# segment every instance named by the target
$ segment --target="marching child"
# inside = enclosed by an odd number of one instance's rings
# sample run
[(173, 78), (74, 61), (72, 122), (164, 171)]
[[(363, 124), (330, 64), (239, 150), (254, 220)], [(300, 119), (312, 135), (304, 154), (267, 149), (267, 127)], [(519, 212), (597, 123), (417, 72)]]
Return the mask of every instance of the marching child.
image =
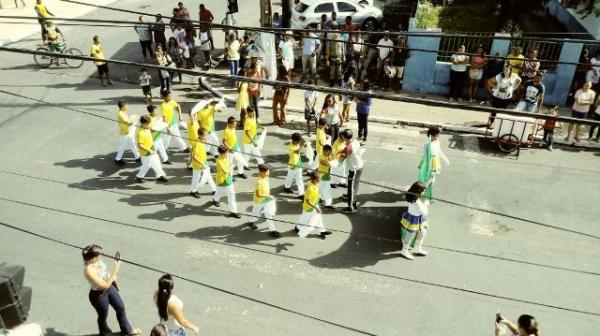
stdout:
[(181, 151), (188, 152), (189, 150), (185, 143), (180, 134), (178, 121), (182, 121), (182, 114), (180, 105), (176, 101), (172, 99), (170, 91), (163, 91), (162, 94), (163, 98), (163, 102), (161, 104), (161, 111), (165, 124), (166, 122), (171, 133), (164, 139), (167, 150), (173, 137), (178, 146)]
[(221, 110), (220, 109), (221, 103), (213, 100), (209, 102), (203, 101), (199, 102), (192, 110), (198, 110), (197, 114), (197, 118), (199, 122), (200, 127), (208, 131), (207, 137), (207, 141), (210, 145), (209, 151), (216, 157), (218, 156), (218, 152), (219, 140), (216, 134), (215, 121), (215, 113)]
[(156, 112), (156, 109), (154, 105), (148, 105), (147, 110), (149, 114), (151, 122), (150, 123), (150, 128), (152, 133), (154, 148), (158, 154), (163, 164), (167, 165), (171, 165), (173, 163), (169, 160), (164, 141), (164, 134), (169, 132), (168, 125), (164, 122), (163, 118), (159, 117)]
[(335, 161), (332, 151), (332, 147), (327, 144), (322, 147), (322, 152), (318, 159), (319, 161), (318, 170), (321, 175), (321, 180), (319, 185), (319, 189), (321, 198), (324, 202), (324, 208), (328, 210), (333, 210), (332, 201), (331, 178), (330, 172), (332, 167), (337, 166), (337, 161)]
[[(405, 196), (406, 201), (409, 203), (408, 210), (403, 213), (401, 222), (402, 226), (402, 246), (401, 255), (410, 260), (414, 259), (413, 254), (418, 255), (425, 256), (428, 252), (422, 249), (423, 242), (427, 234), (428, 224), (427, 219), (428, 213), (429, 201), (424, 199), (424, 193), (428, 186), (421, 182), (415, 182), (409, 189)], [(411, 253), (409, 250), (414, 243), (416, 235), (416, 246)]]
[(144, 99), (146, 104), (151, 104), (152, 100), (153, 99), (150, 85), (150, 81), (152, 77), (148, 74), (146, 69), (142, 67), (139, 79), (139, 80), (142, 91), (144, 95)]
[(223, 196), (227, 197), (229, 212), (228, 217), (236, 218), (238, 219), (242, 217), (237, 212), (237, 205), (235, 197), (235, 192), (233, 183), (233, 179), (231, 175), (230, 163), (231, 159), (229, 155), (229, 149), (223, 145), (218, 147), (219, 156), (216, 160), (216, 191), (213, 197), (213, 205), (216, 207), (220, 207), (219, 201)]
[(346, 187), (346, 173), (345, 150), (347, 145), (345, 140), (340, 136), (339, 136), (332, 145), (332, 151), (335, 158), (339, 163), (331, 172), (332, 178), (331, 187), (333, 188), (342, 187)]
[[(253, 107), (247, 107), (247, 114), (244, 122), (243, 131), (243, 154), (245, 163), (249, 164), (251, 157), (256, 160), (258, 165), (265, 163), (262, 157), (261, 150), (266, 136), (266, 132), (263, 127), (257, 124)], [(259, 137), (257, 133), (257, 129), (263, 130)]]
[(192, 154), (194, 145), (197, 141), (198, 137), (198, 132), (200, 128), (199, 123), (197, 119), (197, 111), (191, 110), (187, 125), (187, 135), (188, 145), (191, 149), (189, 158), (187, 164), (188, 169), (193, 169), (191, 165), (192, 161)]
[(118, 103), (119, 113), (118, 111), (119, 135), (119, 142), (118, 151), (115, 159), (115, 163), (119, 165), (125, 164), (122, 158), (125, 150), (128, 149), (132, 152), (137, 162), (141, 159), (136, 146), (134, 137), (129, 131), (132, 123), (128, 114), (128, 106), (126, 102), (121, 99)]
[[(554, 130), (557, 126), (557, 119), (546, 119), (546, 120), (543, 126), (543, 140), (539, 143), (539, 147), (547, 146), (547, 150), (553, 151), (553, 136)], [(555, 106), (549, 110), (548, 114), (552, 116), (558, 116), (559, 112), (559, 106)]]
[(275, 199), (270, 194), (269, 177), (270, 173), (268, 165), (263, 164), (259, 164), (258, 168), (259, 172), (259, 176), (256, 182), (254, 192), (254, 202), (252, 212), (252, 218), (247, 224), (251, 229), (255, 230), (257, 229), (256, 222), (261, 213), (263, 213), (268, 227), (268, 235), (275, 237), (279, 237), (280, 235), (275, 226), (272, 219), (276, 211)]
[(305, 144), (300, 134), (296, 132), (292, 136), (290, 144), (288, 146), (288, 151), (289, 157), (287, 174), (284, 185), (284, 191), (287, 193), (294, 193), (291, 189), (293, 183), (295, 182), (298, 188), (298, 197), (302, 198), (304, 194), (304, 183), (302, 177), (302, 166), (301, 151)]
[(327, 125), (327, 120), (320, 118), (317, 125), (316, 134), (316, 140), (315, 147), (316, 155), (313, 161), (313, 163), (309, 168), (310, 172), (314, 170), (318, 167), (320, 157), (322, 153), (323, 148), (326, 144), (330, 144), (329, 136), (327, 135), (325, 130)]
[(142, 166), (136, 177), (137, 182), (142, 183), (144, 182), (144, 178), (150, 168), (154, 171), (157, 177), (157, 181), (164, 182), (168, 182), (166, 175), (162, 169), (162, 167), (155, 150), (153, 147), (153, 141), (152, 134), (150, 130), (150, 117), (145, 115), (140, 118), (141, 127), (138, 129), (136, 137), (139, 153), (141, 157)]
[(198, 189), (208, 183), (213, 194), (216, 192), (216, 186), (212, 177), (209, 166), (207, 162), (207, 157), (205, 145), (207, 131), (203, 128), (197, 129), (197, 141), (192, 143), (191, 158), (191, 167), (193, 171), (191, 186), (191, 195), (196, 198), (201, 198)]
[(321, 211), (318, 205), (320, 195), (318, 186), (320, 181), (320, 174), (317, 170), (311, 173), (309, 182), (303, 199), (304, 199), (302, 207), (303, 211), (298, 220), (298, 224), (295, 226), (295, 230), (301, 238), (305, 237), (316, 228), (318, 228), (322, 239), (324, 239), (332, 233), (326, 229), (322, 221)]
[(240, 151), (240, 147), (237, 138), (236, 130), (237, 120), (233, 117), (229, 117), (227, 121), (227, 125), (223, 132), (222, 145), (226, 147), (232, 154), (233, 162), (237, 167), (237, 177), (241, 178), (246, 179), (247, 177), (244, 172), (244, 167), (247, 165), (242, 154)]
[[(430, 164), (431, 178), (427, 181), (423, 181), (426, 185), (430, 185), (434, 183), (437, 175), (441, 174), (442, 166), (440, 158), (443, 159), (447, 166), (451, 164), (448, 159), (443, 152), (440, 145), (439, 138), (441, 131), (439, 127), (434, 126), (429, 128), (427, 135), (429, 138), (429, 142), (424, 146), (425, 150), (425, 153), (430, 152)], [(423, 163), (423, 160), (419, 166), (419, 169)]]

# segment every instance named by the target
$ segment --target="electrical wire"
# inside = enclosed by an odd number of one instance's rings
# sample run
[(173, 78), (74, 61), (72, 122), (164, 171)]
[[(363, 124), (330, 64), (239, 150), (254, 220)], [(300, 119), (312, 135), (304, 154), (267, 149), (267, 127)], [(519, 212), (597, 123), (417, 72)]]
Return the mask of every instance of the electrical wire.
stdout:
[[(455, 206), (508, 218), (547, 228), (560, 231), (567, 232), (595, 239), (600, 239), (600, 236), (582, 232), (548, 224), (532, 220), (517, 216), (506, 214), (496, 211), (474, 207), (456, 202), (434, 197), (433, 200), (449, 204)], [(107, 117), (82, 110), (51, 103), (38, 99), (6, 91), (0, 89), (0, 93), (11, 95), (34, 101), (59, 108), (68, 110), (99, 118), (111, 122), (118, 123), (118, 120)], [(406, 194), (408, 190), (368, 181), (361, 180), (360, 183)], [(273, 220), (279, 222), (288, 224), (316, 228), (313, 226), (274, 218)], [(359, 236), (391, 241), (397, 243), (401, 241), (395, 240), (358, 233), (352, 233)], [(264, 217), (256, 216), (246, 213), (238, 213), (251, 218), (264, 219)], [(283, 165), (280, 161), (268, 158), (262, 158), (266, 161), (272, 162)], [(330, 229), (330, 231), (350, 234), (348, 232)], [(206, 145), (210, 144), (196, 140), (195, 141)], [(224, 214), (228, 212), (220, 211), (215, 211)], [(339, 175), (329, 174), (335, 176), (344, 177)], [(284, 164), (287, 166), (293, 166), (286, 163)], [(182, 135), (180, 138), (185, 139)]]

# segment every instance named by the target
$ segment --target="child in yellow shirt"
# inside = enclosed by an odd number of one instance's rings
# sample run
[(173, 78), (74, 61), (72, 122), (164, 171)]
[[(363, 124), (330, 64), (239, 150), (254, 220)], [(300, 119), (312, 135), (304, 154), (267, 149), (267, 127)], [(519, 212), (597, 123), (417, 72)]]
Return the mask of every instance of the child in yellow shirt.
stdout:
[(302, 179), (302, 166), (301, 151), (305, 144), (300, 134), (296, 132), (292, 136), (290, 144), (288, 146), (289, 161), (288, 162), (288, 170), (284, 185), (284, 191), (287, 193), (294, 193), (291, 189), (293, 183), (295, 182), (298, 188), (298, 197), (302, 198), (304, 194), (304, 183)]
[[(241, 178), (246, 179), (247, 177), (244, 172), (244, 167), (247, 165), (241, 152), (239, 144), (237, 138), (236, 130), (237, 120), (233, 117), (229, 117), (227, 123), (226, 127), (223, 133), (222, 145), (226, 147), (232, 154), (233, 163), (237, 166), (237, 176)], [(233, 167), (230, 168), (233, 170)]]
[(122, 158), (125, 150), (130, 149), (134, 156), (136, 161), (140, 161), (140, 156), (138, 152), (134, 137), (129, 131), (132, 123), (128, 114), (128, 105), (125, 101), (121, 100), (118, 103), (119, 113), (118, 111), (119, 134), (119, 144), (117, 154), (115, 159), (115, 163), (119, 165), (125, 164)]
[(216, 207), (220, 207), (219, 200), (224, 196), (226, 196), (228, 201), (228, 207), (230, 212), (228, 216), (238, 219), (242, 217), (237, 213), (237, 205), (235, 197), (235, 192), (230, 168), (231, 164), (231, 159), (229, 156), (229, 149), (223, 145), (218, 148), (219, 157), (216, 160), (216, 191), (213, 197), (213, 205)]
[(325, 239), (327, 235), (331, 235), (331, 231), (327, 230), (322, 222), (321, 211), (319, 207), (319, 201), (320, 195), (319, 190), (320, 174), (317, 170), (311, 173), (310, 178), (304, 197), (302, 208), (303, 210), (301, 215), (298, 220), (298, 223), (295, 228), (296, 231), (301, 238), (305, 237), (316, 228), (319, 229), (320, 235), (322, 239)]
[(159, 159), (153, 146), (153, 140), (150, 128), (150, 117), (145, 115), (140, 118), (141, 127), (138, 129), (136, 137), (139, 153), (141, 157), (142, 166), (141, 166), (140, 170), (136, 176), (136, 180), (140, 183), (144, 183), (144, 178), (150, 168), (152, 168), (156, 175), (159, 182), (167, 182), (168, 180), (163, 170)]
[(190, 154), (191, 160), (191, 167), (193, 171), (191, 186), (191, 195), (196, 198), (201, 198), (198, 189), (208, 183), (214, 195), (216, 191), (216, 186), (212, 177), (207, 160), (207, 156), (205, 144), (207, 132), (203, 127), (197, 130), (197, 141), (192, 142), (192, 149)]
[(252, 213), (252, 217), (247, 224), (251, 229), (256, 230), (257, 228), (255, 223), (259, 218), (259, 217), (263, 212), (268, 228), (268, 235), (275, 237), (279, 237), (280, 235), (275, 226), (272, 219), (276, 211), (275, 200), (270, 194), (269, 178), (270, 170), (268, 166), (264, 164), (260, 164), (258, 167), (259, 171), (259, 176), (255, 184)]

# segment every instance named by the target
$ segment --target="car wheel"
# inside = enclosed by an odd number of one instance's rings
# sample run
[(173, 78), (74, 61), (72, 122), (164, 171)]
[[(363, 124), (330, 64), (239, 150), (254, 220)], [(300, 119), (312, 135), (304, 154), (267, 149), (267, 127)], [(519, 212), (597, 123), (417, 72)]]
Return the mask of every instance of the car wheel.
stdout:
[(375, 31), (377, 27), (378, 23), (376, 19), (372, 18), (367, 18), (369, 19), (365, 20), (362, 26), (362, 30), (367, 31)]

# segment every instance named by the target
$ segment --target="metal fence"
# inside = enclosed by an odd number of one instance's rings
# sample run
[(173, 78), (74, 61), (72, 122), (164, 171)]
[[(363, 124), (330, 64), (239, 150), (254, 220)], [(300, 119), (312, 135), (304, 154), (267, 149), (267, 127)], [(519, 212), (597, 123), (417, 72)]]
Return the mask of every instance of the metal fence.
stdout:
[(465, 46), (466, 52), (476, 52), (477, 46), (482, 45), (486, 55), (490, 52), (494, 37), (494, 33), (453, 33), (456, 34), (467, 35), (465, 36), (452, 36), (442, 35), (439, 50), (443, 52), (438, 53), (437, 61), (442, 62), (451, 62), (451, 53), (456, 52), (461, 45)]
[[(558, 61), (562, 50), (563, 42), (538, 40), (524, 39), (515, 36), (511, 41), (509, 50), (509, 54), (513, 47), (519, 47), (523, 48), (523, 54), (527, 57), (529, 50), (537, 50), (538, 52), (537, 58), (541, 60), (554, 61)], [(549, 72), (553, 72), (556, 69), (557, 63), (553, 62), (541, 62), (540, 66), (540, 70), (544, 70)]]

